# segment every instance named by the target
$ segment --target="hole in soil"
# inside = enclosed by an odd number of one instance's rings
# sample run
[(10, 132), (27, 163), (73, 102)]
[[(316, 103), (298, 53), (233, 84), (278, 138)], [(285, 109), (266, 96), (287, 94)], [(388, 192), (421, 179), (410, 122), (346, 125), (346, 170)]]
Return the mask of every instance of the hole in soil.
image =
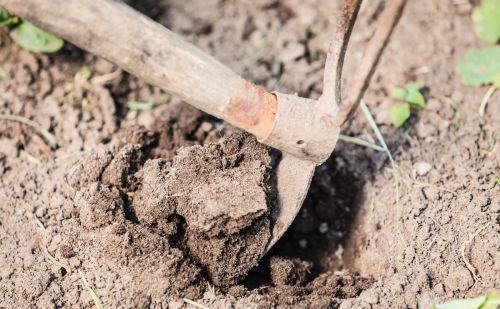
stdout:
[(175, 224), (176, 228), (176, 233), (172, 235), (171, 234), (170, 241), (171, 241), (173, 246), (177, 248), (179, 248), (183, 250), (186, 250), (185, 241), (186, 227), (186, 223), (185, 218), (179, 215), (175, 214), (174, 215), (170, 215), (166, 220), (167, 223), (171, 223)]
[[(349, 161), (353, 160), (352, 154), (337, 152), (326, 162), (317, 168), (308, 193), (301, 210), (290, 228), (272, 250), (264, 257), (259, 266), (250, 273), (245, 281), (245, 285), (250, 289), (270, 284), (269, 259), (274, 256), (280, 256), (299, 259), (311, 263), (311, 272), (308, 277), (309, 282), (322, 273), (332, 270), (340, 270), (344, 265), (343, 261), (344, 243), (347, 239), (362, 201), (364, 181), (358, 171), (353, 170), (353, 165), (345, 163), (344, 157), (352, 156)], [(362, 158), (358, 159), (368, 161)]]
[(129, 198), (126, 194), (122, 193), (120, 193), (120, 196), (124, 202), (124, 207), (123, 205), (125, 219), (126, 219), (134, 223), (138, 223), (138, 219), (136, 215), (135, 210), (130, 206), (130, 202)]

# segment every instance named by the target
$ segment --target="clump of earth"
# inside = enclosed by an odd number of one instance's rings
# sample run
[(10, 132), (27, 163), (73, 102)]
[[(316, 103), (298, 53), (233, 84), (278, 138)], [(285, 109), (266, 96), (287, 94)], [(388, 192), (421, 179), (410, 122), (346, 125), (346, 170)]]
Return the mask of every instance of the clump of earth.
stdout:
[[(111, 249), (124, 259), (130, 259), (126, 254), (149, 255), (153, 251), (167, 259), (183, 251), (192, 262), (204, 270), (211, 281), (217, 285), (229, 285), (241, 280), (251, 268), (255, 267), (263, 254), (270, 235), (267, 200), (270, 159), (267, 149), (250, 136), (239, 133), (231, 135), (219, 143), (181, 148), (172, 162), (162, 159), (148, 159), (145, 149), (153, 142), (147, 138), (147, 132), (124, 132), (122, 141), (111, 149), (99, 149), (93, 154), (82, 159), (69, 169), (69, 173), (63, 176), (71, 188), (62, 188), (73, 201), (78, 216), (73, 224), (81, 223), (81, 229), (69, 234), (79, 235), (92, 234), (110, 235), (103, 248)], [(128, 242), (135, 243), (136, 248), (127, 248), (124, 253), (120, 245)], [(188, 273), (200, 272), (186, 269)]]
[[(241, 280), (262, 256), (270, 235), (269, 211), (268, 207), (270, 158), (268, 149), (248, 134), (235, 133), (215, 144), (181, 148), (172, 161), (150, 157), (151, 148), (157, 143), (155, 136), (141, 127), (135, 126), (116, 134), (116, 139), (106, 146), (99, 147), (88, 154), (73, 157), (50, 165), (21, 172), (17, 177), (19, 192), (8, 199), (15, 204), (34, 199), (29, 208), (44, 214), (44, 223), (36, 219), (43, 231), (35, 234), (40, 238), (37, 250), (52, 254), (55, 259), (68, 266), (64, 270), (80, 269), (86, 272), (99, 269), (104, 262), (109, 268), (106, 276), (100, 279), (113, 285), (111, 294), (129, 284), (140, 287), (147, 282), (155, 282), (149, 297), (154, 304), (159, 303), (165, 292), (180, 292), (190, 288), (198, 297), (200, 289), (195, 287), (204, 277), (215, 285), (226, 286)], [(127, 279), (117, 281), (126, 273)], [(26, 295), (33, 298), (39, 295)], [(24, 185), (28, 182), (35, 186)]]

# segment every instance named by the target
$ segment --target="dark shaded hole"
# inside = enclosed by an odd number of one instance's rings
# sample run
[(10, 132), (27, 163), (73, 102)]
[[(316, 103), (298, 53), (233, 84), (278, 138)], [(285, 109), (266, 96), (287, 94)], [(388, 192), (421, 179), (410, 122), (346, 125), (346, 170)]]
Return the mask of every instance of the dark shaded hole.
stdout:
[(125, 219), (137, 224), (139, 221), (136, 215), (135, 211), (131, 205), (131, 202), (127, 194), (120, 192), (120, 196), (124, 202), (124, 215)]
[[(358, 168), (369, 169), (369, 160), (352, 157), (348, 150), (344, 152), (337, 152), (326, 162), (317, 168), (306, 198), (300, 211), (290, 228), (278, 242), (261, 261), (258, 267), (252, 270), (244, 281), (245, 287), (252, 289), (271, 284), (269, 260), (273, 256), (281, 256), (300, 259), (312, 263), (312, 268), (307, 280), (311, 281), (323, 272), (341, 268), (341, 262), (335, 256), (336, 251), (342, 246), (349, 235), (350, 230), (362, 201), (364, 180), (355, 169), (354, 165), (347, 164), (343, 156), (350, 156), (354, 160), (358, 159), (366, 162), (366, 164), (357, 164)], [(357, 150), (358, 157), (365, 152)]]
[[(386, 154), (351, 144), (340, 142), (331, 157), (324, 163), (317, 167), (306, 198), (300, 211), (290, 228), (265, 257), (261, 261), (258, 267), (252, 270), (245, 280), (244, 285), (250, 289), (259, 288), (271, 284), (269, 265), (269, 259), (273, 256), (280, 256), (299, 259), (312, 263), (311, 273), (307, 279), (309, 283), (323, 273), (331, 271), (348, 269), (351, 264), (349, 260), (353, 246), (355, 246), (358, 235), (352, 234), (364, 196), (364, 187), (367, 182), (372, 181), (374, 177), (388, 163)], [(404, 134), (399, 131), (394, 131), (389, 128), (387, 132), (383, 132), (386, 141), (394, 157), (398, 154), (396, 150), (406, 141)], [(356, 135), (357, 128), (351, 128), (350, 135)]]

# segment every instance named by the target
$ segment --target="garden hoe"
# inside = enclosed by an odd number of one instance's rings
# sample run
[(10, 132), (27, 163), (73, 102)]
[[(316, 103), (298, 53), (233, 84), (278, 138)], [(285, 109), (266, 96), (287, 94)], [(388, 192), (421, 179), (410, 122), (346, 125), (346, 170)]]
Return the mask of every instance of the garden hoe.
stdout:
[(107, 0), (0, 0), (0, 6), (90, 52), (107, 59), (140, 78), (173, 94), (194, 106), (256, 136), (259, 141), (281, 151), (282, 155), (276, 171), (277, 179), (278, 205), (271, 211), (272, 221), (272, 234), (266, 249), (270, 249), (289, 227), (300, 209), (307, 192), (316, 166), (328, 159), (335, 147), (341, 126), (361, 99), (380, 56), (405, 4), (406, 0), (387, 0), (375, 32), (367, 47), (347, 90), (347, 94), (342, 99), (341, 92), (342, 68), (349, 38), (362, 0), (344, 0), (338, 24), (327, 55), (324, 76), (324, 92), (318, 100), (314, 100), (277, 92), (269, 92), (244, 79), (217, 60), (154, 21), (119, 1)]

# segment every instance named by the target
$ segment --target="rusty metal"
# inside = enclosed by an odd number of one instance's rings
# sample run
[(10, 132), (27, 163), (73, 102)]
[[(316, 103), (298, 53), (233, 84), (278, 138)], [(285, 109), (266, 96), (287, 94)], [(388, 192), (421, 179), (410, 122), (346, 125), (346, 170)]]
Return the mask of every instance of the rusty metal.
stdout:
[(379, 21), (376, 30), (369, 43), (365, 51), (362, 61), (358, 65), (352, 80), (347, 90), (347, 94), (344, 101), (341, 105), (336, 117), (334, 121), (340, 125), (348, 119), (356, 108), (361, 100), (367, 88), (376, 67), (394, 29), (400, 18), (407, 1), (408, 0), (393, 0), (388, 3), (379, 17)]
[(225, 107), (224, 112), (233, 124), (255, 135), (260, 140), (264, 139), (271, 133), (275, 120), (278, 108), (277, 96), (256, 85), (242, 78), (240, 87), (237, 91), (231, 98), (229, 104)]

